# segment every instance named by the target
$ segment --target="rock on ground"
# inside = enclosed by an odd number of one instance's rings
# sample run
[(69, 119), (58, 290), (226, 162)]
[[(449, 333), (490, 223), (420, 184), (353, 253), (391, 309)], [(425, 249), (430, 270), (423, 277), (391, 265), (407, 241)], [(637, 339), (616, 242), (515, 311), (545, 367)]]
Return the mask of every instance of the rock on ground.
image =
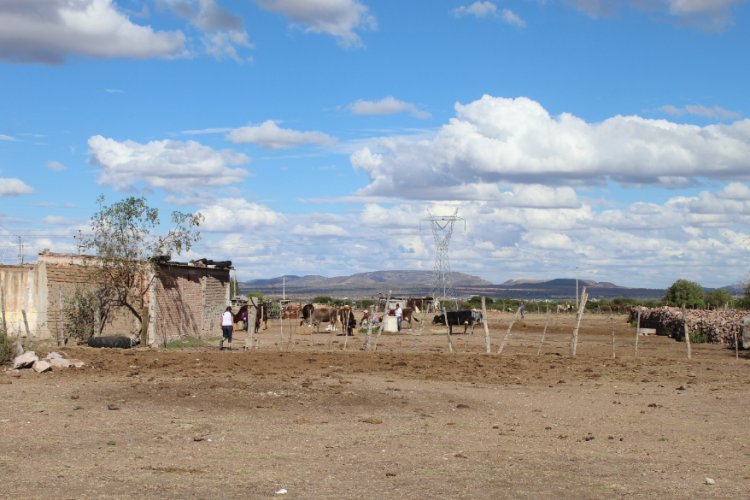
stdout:
[(28, 351), (19, 356), (15, 357), (13, 363), (13, 369), (26, 368), (31, 366), (39, 359), (35, 352), (31, 351)]

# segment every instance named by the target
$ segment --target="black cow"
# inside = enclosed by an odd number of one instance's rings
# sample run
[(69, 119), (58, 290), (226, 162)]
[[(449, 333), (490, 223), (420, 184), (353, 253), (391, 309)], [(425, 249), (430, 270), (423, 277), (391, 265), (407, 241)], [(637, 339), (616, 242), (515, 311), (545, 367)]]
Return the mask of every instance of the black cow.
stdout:
[(353, 312), (350, 308), (346, 307), (339, 310), (339, 319), (341, 322), (346, 333), (339, 334), (342, 335), (351, 336), (353, 335), (353, 331), (356, 326), (356, 319)]
[[(450, 311), (446, 312), (448, 320), (449, 334), (452, 335), (452, 326), (464, 325), (464, 334), (466, 334), (469, 325), (471, 325), (471, 334), (473, 334), (474, 325), (482, 321), (483, 317), (481, 312), (473, 310), (462, 310), (458, 311)], [(444, 314), (434, 315), (432, 323), (446, 325), (446, 320)]]

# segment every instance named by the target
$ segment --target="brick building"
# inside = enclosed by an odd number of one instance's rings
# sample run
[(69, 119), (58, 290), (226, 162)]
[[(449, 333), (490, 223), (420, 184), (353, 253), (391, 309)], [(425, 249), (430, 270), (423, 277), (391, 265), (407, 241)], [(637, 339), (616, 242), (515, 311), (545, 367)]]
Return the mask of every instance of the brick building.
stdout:
[[(54, 339), (64, 335), (63, 308), (65, 300), (73, 296), (77, 288), (95, 286), (97, 259), (90, 256), (57, 254), (46, 251), (38, 255), (37, 263), (17, 266), (0, 265), (0, 302), (4, 309), (8, 333), (13, 336), (31, 336), (36, 339)], [(148, 337), (149, 345), (187, 336), (202, 337), (219, 335), (221, 313), (230, 303), (230, 262), (218, 266), (207, 260), (203, 259), (192, 263), (161, 262), (155, 265), (152, 275), (143, 278), (153, 280), (146, 297), (149, 312)], [(126, 309), (120, 308), (108, 316), (102, 334), (136, 334), (140, 329), (139, 321)]]

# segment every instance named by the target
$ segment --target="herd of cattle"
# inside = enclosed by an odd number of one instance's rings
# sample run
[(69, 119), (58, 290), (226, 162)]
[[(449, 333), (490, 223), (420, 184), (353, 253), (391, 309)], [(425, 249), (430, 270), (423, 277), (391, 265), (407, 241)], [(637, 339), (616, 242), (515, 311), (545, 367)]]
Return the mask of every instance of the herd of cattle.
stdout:
[[(371, 323), (374, 325), (383, 322), (383, 316), (371, 317), (370, 310), (365, 310), (362, 316), (358, 322), (350, 305), (335, 307), (308, 303), (304, 305), (294, 304), (288, 304), (282, 310), (281, 319), (300, 319), (300, 326), (306, 325), (320, 332), (320, 324), (327, 323), (326, 331), (337, 331), (338, 325), (342, 328), (342, 335), (352, 335), (357, 325), (366, 326)], [(446, 314), (449, 334), (453, 334), (453, 326), (464, 326), (464, 335), (470, 325), (472, 334), (475, 325), (481, 322), (483, 318), (481, 312), (476, 310), (458, 310), (434, 315), (432, 325), (446, 325)], [(259, 330), (262, 324), (267, 329), (269, 303), (261, 303), (257, 305), (243, 305), (234, 316), (234, 322), (243, 324), (243, 330), (248, 328), (247, 322), (250, 308), (256, 308), (255, 332)], [(406, 308), (402, 308), (402, 324), (411, 329), (414, 321), (422, 322), (417, 316), (420, 312), (420, 299), (408, 299)], [(395, 316), (395, 309), (389, 309), (386, 315)]]

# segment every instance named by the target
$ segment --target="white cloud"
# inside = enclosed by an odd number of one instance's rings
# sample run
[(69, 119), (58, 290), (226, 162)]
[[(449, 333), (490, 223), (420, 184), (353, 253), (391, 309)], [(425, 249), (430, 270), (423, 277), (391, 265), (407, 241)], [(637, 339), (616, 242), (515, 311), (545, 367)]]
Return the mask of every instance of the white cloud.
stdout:
[(42, 222), (45, 224), (54, 225), (71, 225), (77, 222), (68, 217), (57, 215), (50, 215), (42, 218)]
[[(385, 268), (431, 270), (436, 252), (427, 210), (436, 215), (453, 214), (456, 208), (467, 223), (466, 231), (461, 220), (454, 225), (449, 251), (452, 270), (472, 273), (498, 283), (511, 278), (546, 279), (573, 276), (578, 266), (580, 278), (604, 280), (627, 286), (665, 287), (681, 276), (708, 286), (718, 286), (738, 282), (737, 269), (745, 269), (750, 253), (747, 228), (750, 223), (750, 206), (746, 205), (749, 185), (735, 182), (693, 196), (677, 196), (662, 203), (642, 202), (621, 202), (621, 207), (604, 210), (578, 198), (572, 188), (556, 191), (557, 187), (515, 186), (502, 192), (513, 198), (525, 198), (532, 202), (557, 196), (577, 203), (571, 208), (532, 206), (530, 202), (512, 206), (495, 202), (467, 201), (436, 204), (416, 202), (393, 204), (365, 204), (359, 212), (299, 214), (288, 215), (283, 222), (258, 228), (256, 240), (240, 236), (242, 226), (222, 241), (221, 252), (231, 258), (243, 276), (268, 277), (286, 274), (317, 274), (333, 276)], [(232, 227), (238, 209), (227, 205), (224, 227)], [(618, 202), (606, 199), (607, 206)]]
[(414, 117), (420, 119), (426, 119), (430, 118), (430, 114), (420, 109), (414, 104), (398, 100), (390, 95), (378, 101), (359, 100), (353, 103), (348, 106), (352, 113), (356, 115), (388, 115), (400, 113), (409, 113)]
[(460, 17), (471, 15), (480, 18), (497, 15), (497, 8), (494, 3), (487, 1), (476, 1), (467, 6), (462, 5), (456, 8), (452, 11), (455, 16)]
[(290, 129), (286, 129), (280, 128), (273, 120), (268, 120), (257, 126), (247, 126), (238, 128), (233, 130), (227, 135), (227, 139), (235, 143), (253, 143), (269, 149), (287, 149), (306, 144), (311, 144), (319, 146), (332, 146), (336, 142), (335, 138), (320, 132), (302, 132)]
[(505, 22), (509, 24), (513, 25), (519, 28), (524, 28), (526, 25), (525, 21), (512, 11), (508, 9), (503, 9), (502, 13), (502, 17)]
[(691, 104), (682, 107), (678, 107), (671, 105), (666, 105), (659, 108), (659, 110), (670, 115), (675, 116), (693, 115), (711, 119), (722, 120), (735, 120), (741, 117), (740, 113), (724, 109), (723, 107), (717, 106), (710, 107), (702, 105)]
[(718, 196), (727, 199), (731, 200), (750, 201), (750, 188), (745, 184), (734, 182), (729, 184), (724, 188), (718, 192)]
[(244, 49), (249, 49), (253, 47), (248, 34), (244, 28), (243, 18), (232, 14), (217, 4), (215, 0), (161, 0), (177, 14), (187, 19), (194, 25), (203, 32), (202, 42), (206, 53), (218, 59), (228, 58), (238, 62), (242, 62), (250, 59), (239, 52)]
[(355, 30), (373, 30), (377, 28), (376, 18), (370, 14), (368, 8), (357, 0), (255, 0), (261, 7), (267, 10), (279, 13), (289, 18), (293, 23), (306, 26), (305, 31), (310, 33), (327, 34), (335, 37), (340, 45), (346, 47), (354, 47), (361, 46), (362, 42)]
[(344, 237), (348, 235), (347, 231), (338, 225), (332, 224), (325, 224), (316, 222), (308, 225), (295, 225), (292, 230), (292, 234), (301, 236), (314, 237)]
[(16, 142), (19, 140), (18, 139), (12, 136), (4, 134), (0, 134), (0, 141), (7, 142)]
[(183, 135), (201, 135), (211, 134), (228, 133), (233, 129), (229, 127), (212, 127), (214, 128), (197, 129), (180, 131), (179, 133)]
[(545, 231), (529, 232), (524, 236), (524, 240), (531, 246), (545, 249), (564, 250), (571, 250), (575, 247), (569, 236), (560, 233)]
[(49, 170), (56, 171), (63, 171), (66, 169), (65, 165), (64, 165), (58, 161), (50, 161), (47, 163), (47, 167)]
[(282, 215), (265, 206), (250, 202), (241, 198), (227, 198), (222, 199), (211, 205), (200, 208), (199, 212), (206, 218), (200, 228), (202, 231), (213, 232), (241, 232), (245, 234), (251, 229), (283, 223), (285, 219)]
[(0, 59), (15, 62), (37, 62), (53, 64), (62, 62), (69, 56), (82, 56), (100, 58), (110, 58), (119, 57), (140, 59), (158, 57), (173, 57), (184, 55), (185, 36), (179, 31), (154, 31), (151, 27), (133, 24), (127, 16), (120, 12), (111, 0), (4, 0), (0, 5)]
[(744, 3), (748, 0), (663, 0), (667, 5), (670, 12), (675, 15), (686, 15), (700, 13), (710, 13), (720, 11), (724, 11), (735, 5)]
[[(683, 22), (687, 22), (704, 28), (715, 29), (721, 29), (732, 23), (731, 7), (745, 3), (749, 0), (630, 0), (626, 3), (636, 8), (651, 11), (660, 11), (673, 16)], [(616, 0), (563, 0), (564, 2), (585, 13), (592, 17), (613, 15), (624, 2)]]
[(389, 196), (424, 199), (467, 199), (472, 196), (493, 200), (500, 195), (499, 187), (502, 183), (583, 186), (597, 186), (610, 180), (624, 184), (682, 184), (703, 178), (719, 180), (733, 179), (738, 181), (750, 179), (750, 119), (727, 125), (696, 126), (632, 116), (616, 116), (599, 123), (589, 123), (569, 113), (552, 116), (538, 103), (527, 98), (508, 99), (486, 96), (468, 104), (456, 104), (456, 115), (430, 139), (402, 137), (379, 139), (376, 146), (363, 148), (350, 156), (351, 165), (369, 175), (370, 183), (358, 194), (368, 196)]
[(0, 178), (0, 197), (7, 196), (11, 196), (34, 193), (33, 189), (18, 178)]
[(239, 168), (229, 168), (229, 165), (245, 164), (249, 161), (247, 156), (229, 151), (217, 151), (194, 141), (185, 142), (168, 140), (150, 142), (143, 144), (128, 140), (121, 142), (98, 135), (90, 138), (88, 142), (91, 162), (102, 168), (98, 183), (111, 185), (118, 190), (127, 189), (142, 183), (148, 186), (161, 188), (167, 191), (182, 192), (192, 188), (227, 185), (242, 181), (247, 174), (246, 170)]

